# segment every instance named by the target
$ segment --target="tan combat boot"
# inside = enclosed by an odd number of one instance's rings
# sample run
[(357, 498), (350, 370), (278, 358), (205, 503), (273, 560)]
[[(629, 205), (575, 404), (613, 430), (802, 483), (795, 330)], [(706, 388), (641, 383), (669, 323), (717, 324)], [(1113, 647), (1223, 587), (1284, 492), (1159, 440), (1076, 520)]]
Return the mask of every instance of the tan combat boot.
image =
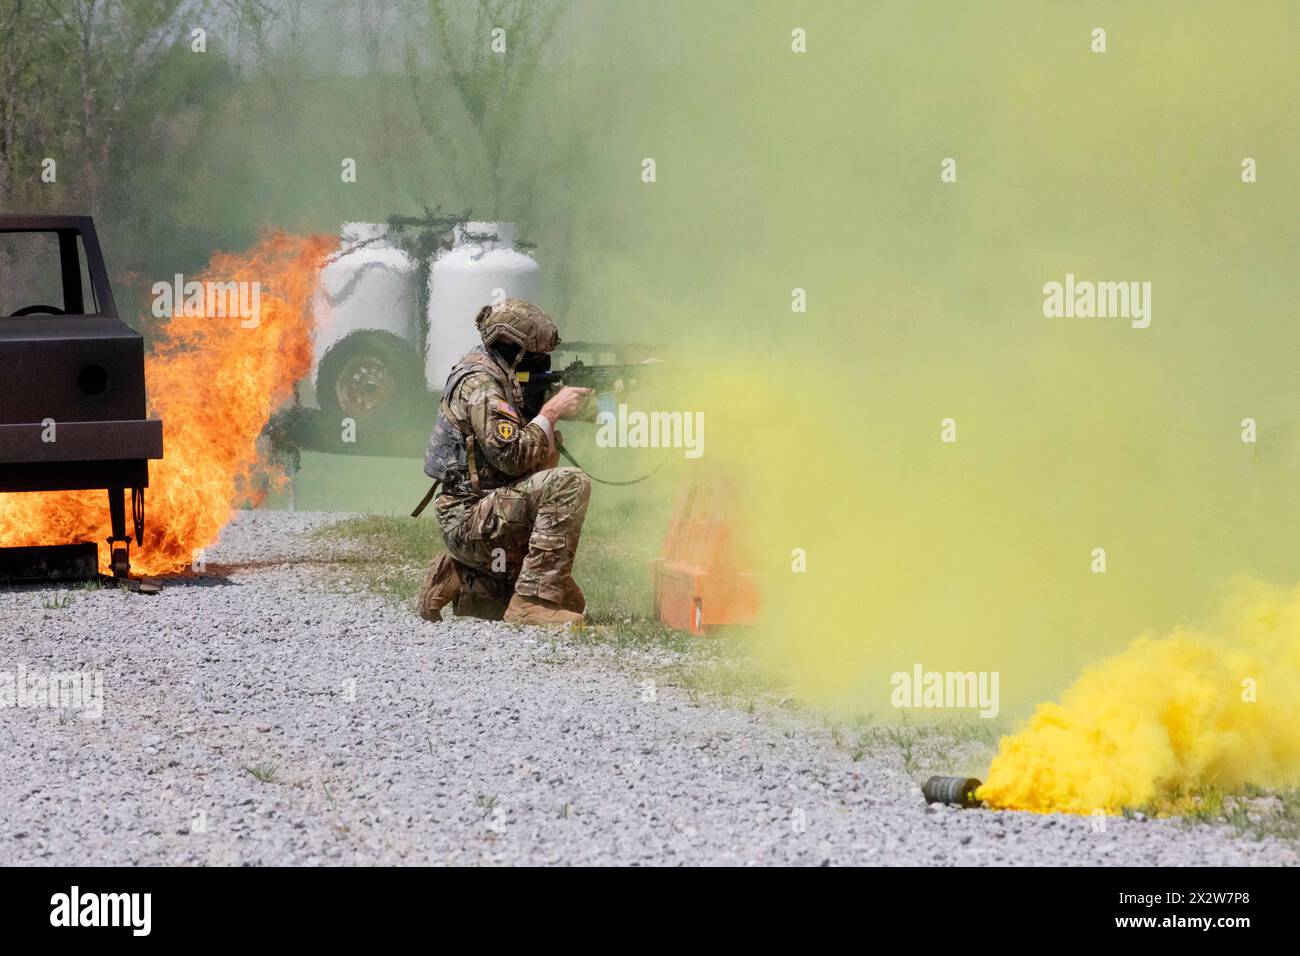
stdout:
[(501, 621), (507, 606), (506, 602), (492, 597), (471, 591), (463, 591), (457, 599), (453, 607), (456, 617), (472, 617), (485, 620)]
[(516, 592), (512, 597), (503, 619), (506, 623), (526, 625), (561, 626), (581, 623), (584, 616), (580, 613), (568, 610), (564, 607), (536, 596), (522, 595)]
[(513, 590), (513, 580), (507, 580), (461, 565), (458, 568), (461, 583), (460, 593), (452, 607), (457, 616), (501, 621)]
[(431, 564), (424, 580), (417, 602), (417, 609), (420, 617), (427, 621), (436, 622), (440, 621), (442, 608), (457, 598), (461, 591), (461, 583), (455, 560), (447, 552), (437, 556)]
[(566, 579), (564, 586), (564, 592), (561, 605), (565, 610), (581, 613), (585, 611), (585, 596), (576, 581), (571, 576)]

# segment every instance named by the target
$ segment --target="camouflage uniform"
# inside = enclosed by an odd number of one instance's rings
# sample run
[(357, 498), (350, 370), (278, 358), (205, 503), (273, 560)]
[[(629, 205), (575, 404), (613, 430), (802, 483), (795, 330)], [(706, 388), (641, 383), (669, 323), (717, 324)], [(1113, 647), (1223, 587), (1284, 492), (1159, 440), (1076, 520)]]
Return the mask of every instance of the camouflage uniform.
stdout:
[[(558, 458), (545, 429), (535, 422), (523, 422), (520, 409), (524, 395), (511, 369), (490, 348), (477, 348), (466, 355), (450, 372), (426, 461), (426, 473), (442, 478), (443, 488), (434, 505), (448, 550), (461, 566), (462, 587), (498, 600), (508, 600), (512, 592), (560, 604), (572, 590), (571, 571), (590, 494), (590, 478), (579, 469), (553, 467)], [(515, 300), (507, 300), (502, 308), (536, 308)], [(477, 321), (483, 328), (486, 308)]]

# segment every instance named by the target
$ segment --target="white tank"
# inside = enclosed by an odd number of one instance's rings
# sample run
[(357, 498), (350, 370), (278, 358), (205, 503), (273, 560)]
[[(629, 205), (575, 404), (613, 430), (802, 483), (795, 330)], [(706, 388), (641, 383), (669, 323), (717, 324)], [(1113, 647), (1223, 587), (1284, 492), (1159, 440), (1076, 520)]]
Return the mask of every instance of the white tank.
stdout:
[(418, 305), (416, 263), (390, 240), (386, 224), (351, 222), (341, 228), (341, 253), (321, 269), (313, 304), (314, 332), (314, 350), (311, 380), (315, 384), (320, 363), (331, 348), (354, 332), (365, 330), (388, 332), (407, 343), (418, 359)]
[[(453, 248), (440, 254), (430, 268), (428, 313), (429, 327), (425, 370), (428, 388), (441, 392), (451, 368), (464, 354), (481, 342), (474, 322), (475, 316), (482, 307), (504, 298), (516, 297), (537, 303), (540, 290), (540, 269), (535, 259), (514, 249), (515, 227), (514, 223), (466, 222), (456, 226)], [(497, 239), (474, 239), (474, 235), (495, 235)]]

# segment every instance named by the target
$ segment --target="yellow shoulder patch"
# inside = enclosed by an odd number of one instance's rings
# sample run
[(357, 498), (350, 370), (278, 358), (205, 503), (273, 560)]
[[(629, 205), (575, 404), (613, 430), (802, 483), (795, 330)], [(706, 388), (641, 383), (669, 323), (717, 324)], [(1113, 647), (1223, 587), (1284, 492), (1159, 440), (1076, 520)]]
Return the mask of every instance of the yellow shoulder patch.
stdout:
[(510, 422), (501, 421), (496, 424), (496, 429), (498, 434), (501, 439), (507, 441), (512, 440), (515, 435), (517, 430), (515, 425)]

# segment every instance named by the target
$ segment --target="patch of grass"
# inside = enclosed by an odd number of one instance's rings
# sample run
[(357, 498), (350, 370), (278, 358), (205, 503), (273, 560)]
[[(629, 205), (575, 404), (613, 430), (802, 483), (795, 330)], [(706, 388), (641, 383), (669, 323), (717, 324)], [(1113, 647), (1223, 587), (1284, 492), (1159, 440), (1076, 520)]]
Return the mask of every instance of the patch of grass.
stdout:
[(419, 569), (368, 562), (357, 570), (354, 577), (365, 590), (387, 601), (409, 607), (413, 607), (418, 596), (424, 573), (423, 569)]
[(475, 798), (474, 805), (483, 811), (480, 818), (483, 819), (487, 818), (498, 804), (498, 797), (495, 795), (477, 794)]
[(42, 607), (47, 610), (64, 610), (71, 606), (74, 602), (73, 596), (69, 593), (63, 593), (65, 594), (48, 596), (42, 598)]
[(425, 566), (435, 554), (444, 550), (441, 533), (435, 521), (423, 519), (413, 519), (408, 516), (367, 514), (351, 517), (316, 530), (313, 536), (324, 541), (334, 540), (352, 542), (364, 546), (370, 553), (370, 559), (392, 565)]
[(1269, 835), (1292, 841), (1300, 841), (1300, 788), (1294, 788), (1274, 794), (1277, 804), (1273, 812), (1264, 816), (1256, 828), (1260, 835)]
[(1228, 798), (1222, 810), (1222, 819), (1240, 835), (1250, 831), (1252, 823), (1249, 802), (1243, 799), (1241, 800)]
[(586, 646), (609, 644), (621, 649), (660, 647), (679, 653), (685, 653), (694, 647), (708, 643), (711, 639), (702, 639), (668, 627), (660, 622), (650, 618), (629, 618), (619, 619), (589, 611), (587, 623), (567, 630), (569, 640), (576, 644)]
[(1213, 823), (1222, 822), (1225, 794), (1216, 787), (1204, 787), (1192, 790), (1176, 789), (1161, 794), (1143, 806), (1138, 807), (1136, 811), (1151, 817), (1164, 817), (1179, 818), (1189, 823)]
[(785, 688), (785, 682), (780, 676), (762, 667), (751, 655), (746, 644), (734, 637), (723, 636), (700, 639), (682, 635), (691, 642), (690, 653), (683, 654), (681, 659), (659, 669), (657, 679), (661, 685), (681, 688), (693, 702), (706, 698), (717, 698), (754, 709), (754, 700), (766, 698), (776, 699)]
[[(1231, 827), (1238, 835), (1259, 839), (1273, 838), (1295, 842), (1300, 841), (1300, 788), (1271, 791), (1249, 784), (1233, 792), (1212, 785), (1188, 790), (1179, 789), (1163, 794), (1139, 809), (1148, 816), (1174, 818), (1186, 826), (1209, 825), (1223, 825)], [(1124, 816), (1132, 817), (1134, 812), (1126, 809)]]
[(435, 522), (388, 515), (360, 515), (317, 529), (312, 536), (324, 544), (343, 542), (361, 546), (355, 560), (350, 562), (346, 579), (358, 587), (392, 603), (413, 606), (423, 579), (424, 569), (436, 554), (444, 550), (440, 530)]
[(872, 714), (855, 714), (845, 724), (855, 732), (847, 736), (832, 729), (832, 740), (856, 762), (873, 753), (896, 751), (902, 760), (904, 769), (909, 774), (921, 772), (960, 773), (960, 768), (986, 762), (1004, 729), (999, 721), (978, 718), (950, 716), (931, 720), (914, 721), (905, 710), (897, 723), (874, 725)]
[(80, 590), (87, 592), (99, 591), (104, 589), (104, 585), (101, 579), (97, 578), (89, 578), (80, 585)]
[(883, 728), (887, 738), (898, 750), (903, 759), (904, 770), (909, 773), (913, 772), (916, 766), (914, 752), (917, 743), (923, 735), (922, 729), (904, 724)]
[(268, 783), (273, 782), (279, 768), (278, 764), (271, 762), (261, 762), (254, 765), (244, 765), (242, 768), (256, 779), (264, 783)]

